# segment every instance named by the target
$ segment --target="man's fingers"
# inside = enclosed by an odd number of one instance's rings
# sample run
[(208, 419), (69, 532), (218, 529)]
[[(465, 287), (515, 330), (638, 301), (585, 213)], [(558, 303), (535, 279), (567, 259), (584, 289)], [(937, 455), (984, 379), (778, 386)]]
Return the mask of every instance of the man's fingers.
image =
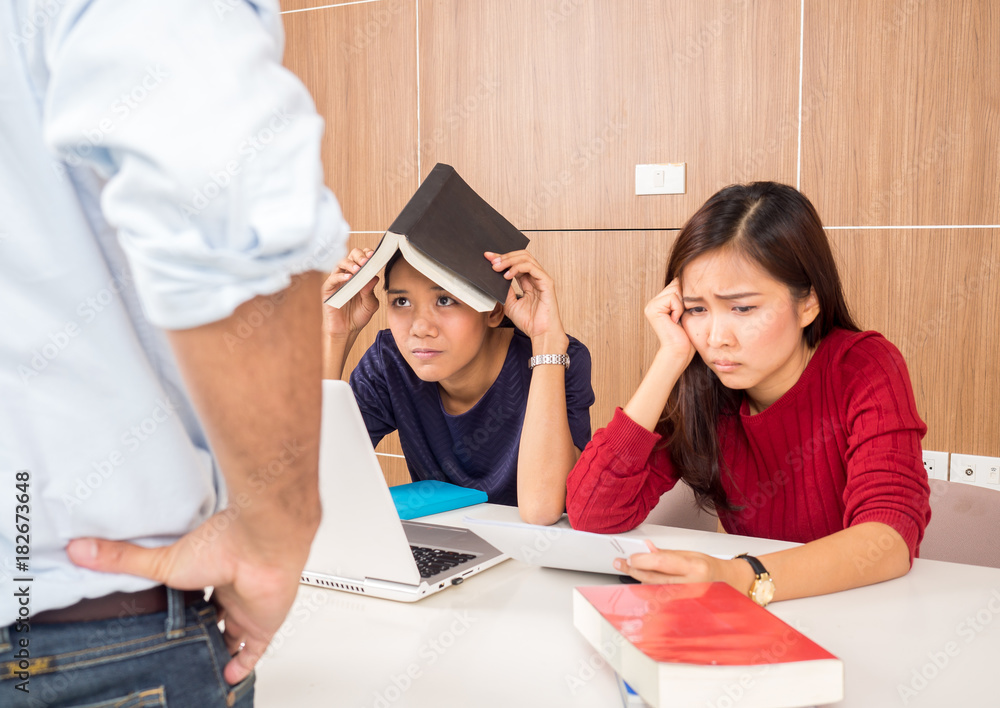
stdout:
[(227, 621), (225, 625), (225, 629), (223, 633), (223, 639), (231, 656), (235, 656), (243, 647), (244, 640), (234, 622)]
[(249, 630), (231, 617), (226, 622), (223, 638), (229, 652), (233, 657), (224, 670), (224, 676), (227, 682), (232, 685), (238, 683), (248, 676), (267, 647), (268, 641), (255, 638)]
[(66, 550), (68, 556), (73, 563), (79, 566), (100, 572), (128, 574), (148, 578), (163, 583), (167, 582), (165, 563), (169, 547), (153, 548), (146, 548), (126, 542), (84, 538), (71, 540)]
[(243, 647), (227, 664), (224, 671), (224, 678), (230, 685), (234, 685), (245, 679), (251, 672), (266, 649), (267, 644), (250, 638)]

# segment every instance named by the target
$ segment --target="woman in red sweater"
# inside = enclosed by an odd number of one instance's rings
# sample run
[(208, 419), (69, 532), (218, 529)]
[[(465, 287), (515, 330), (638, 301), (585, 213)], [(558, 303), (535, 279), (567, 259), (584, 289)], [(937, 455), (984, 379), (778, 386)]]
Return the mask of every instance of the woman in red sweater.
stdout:
[(609, 533), (634, 529), (679, 478), (691, 486), (703, 508), (714, 508), (728, 533), (801, 542), (801, 546), (755, 558), (720, 559), (699, 553), (655, 549), (619, 562), (621, 568), (642, 582), (664, 583), (725, 581), (760, 602), (817, 595), (869, 584), (905, 575), (915, 556), (930, 516), (928, 479), (923, 468), (920, 441), (927, 429), (918, 415), (906, 366), (898, 350), (877, 332), (860, 332), (849, 314), (830, 247), (814, 207), (797, 189), (769, 182), (727, 187), (709, 199), (681, 230), (667, 265), (666, 288), (646, 305), (645, 314), (659, 339), (659, 349), (635, 394), (587, 446), (568, 478), (567, 512), (574, 528)]

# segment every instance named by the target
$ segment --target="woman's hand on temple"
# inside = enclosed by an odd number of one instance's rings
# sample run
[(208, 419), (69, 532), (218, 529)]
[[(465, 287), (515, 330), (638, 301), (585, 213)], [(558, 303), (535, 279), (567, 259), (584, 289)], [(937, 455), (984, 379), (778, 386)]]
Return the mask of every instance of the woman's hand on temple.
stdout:
[(696, 351), (692, 342), (681, 323), (682, 318), (685, 312), (679, 279), (675, 278), (645, 306), (644, 313), (658, 338), (661, 351), (667, 353), (675, 360), (682, 361), (685, 367), (691, 362)]

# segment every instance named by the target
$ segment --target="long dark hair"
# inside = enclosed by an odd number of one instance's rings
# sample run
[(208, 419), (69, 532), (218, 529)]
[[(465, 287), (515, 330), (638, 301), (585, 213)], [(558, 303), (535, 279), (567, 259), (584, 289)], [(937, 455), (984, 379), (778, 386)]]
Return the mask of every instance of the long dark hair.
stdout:
[[(732, 249), (760, 267), (774, 279), (787, 285), (794, 300), (802, 301), (814, 290), (819, 304), (819, 315), (803, 331), (803, 339), (812, 348), (835, 327), (859, 332), (847, 307), (832, 251), (817, 212), (808, 199), (793, 187), (773, 182), (756, 182), (726, 187), (711, 197), (684, 225), (672, 249), (667, 268), (666, 285), (679, 277), (687, 265), (702, 255), (718, 249)], [(694, 490), (697, 503), (704, 509), (735, 509), (727, 499), (721, 482), (722, 468), (718, 431), (721, 416), (736, 416), (745, 393), (725, 387), (697, 354), (671, 393), (657, 430), (663, 437), (679, 474)]]

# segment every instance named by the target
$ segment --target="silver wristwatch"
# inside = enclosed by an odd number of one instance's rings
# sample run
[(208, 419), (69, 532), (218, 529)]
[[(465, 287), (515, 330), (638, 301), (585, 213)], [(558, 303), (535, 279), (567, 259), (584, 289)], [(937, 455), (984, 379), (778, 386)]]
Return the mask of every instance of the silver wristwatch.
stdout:
[(568, 354), (544, 354), (530, 357), (528, 362), (529, 370), (538, 365), (548, 364), (561, 365), (569, 369), (570, 364), (570, 359)]

